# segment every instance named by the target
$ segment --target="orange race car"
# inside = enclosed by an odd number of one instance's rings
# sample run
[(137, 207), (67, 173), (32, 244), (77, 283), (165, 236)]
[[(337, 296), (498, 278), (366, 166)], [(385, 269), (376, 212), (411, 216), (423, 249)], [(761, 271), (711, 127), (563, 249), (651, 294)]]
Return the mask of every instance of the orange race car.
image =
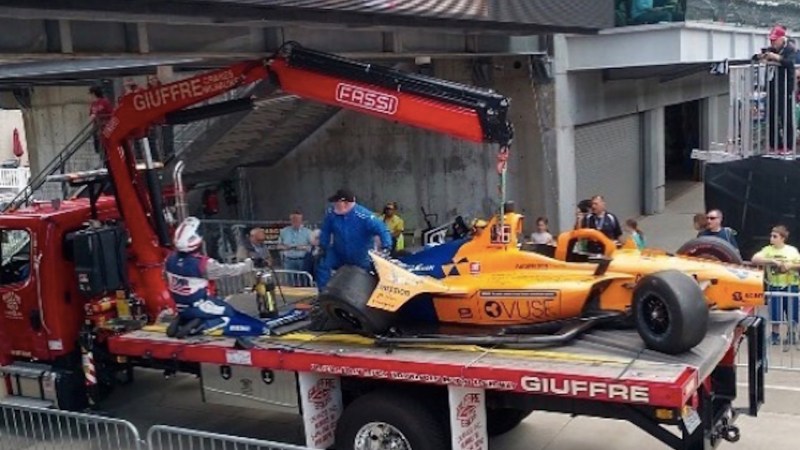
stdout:
[[(687, 351), (699, 343), (706, 334), (709, 309), (728, 310), (764, 304), (762, 272), (741, 266), (647, 250), (621, 249), (595, 229), (581, 229), (560, 234), (553, 257), (521, 249), (518, 240), (522, 230), (523, 217), (513, 212), (505, 213), (502, 223), (496, 215), (485, 227), (475, 228), (471, 236), (432, 247), (398, 260), (389, 260), (372, 253), (376, 274), (349, 265), (338, 270), (319, 299), (321, 309), (343, 328), (375, 336), (384, 344), (421, 342), (524, 346), (563, 342), (599, 323), (610, 321), (635, 326), (648, 348), (672, 354)], [(584, 258), (584, 262), (569, 262), (581, 257), (570, 250), (579, 238), (603, 242), (605, 254)]]

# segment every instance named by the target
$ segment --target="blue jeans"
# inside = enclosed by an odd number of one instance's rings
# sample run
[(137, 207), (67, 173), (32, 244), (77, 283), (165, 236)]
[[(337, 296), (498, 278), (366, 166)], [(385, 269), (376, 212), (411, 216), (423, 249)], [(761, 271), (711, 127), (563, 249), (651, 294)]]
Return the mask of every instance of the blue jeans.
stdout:
[(306, 257), (300, 258), (283, 258), (283, 268), (287, 270), (306, 271)]
[[(800, 299), (796, 297), (772, 295), (769, 298), (770, 319), (773, 324), (779, 323), (784, 321), (784, 317), (788, 318), (789, 322), (796, 324), (799, 322), (800, 312), (798, 311), (800, 304)], [(772, 286), (768, 286), (767, 290), (771, 292), (781, 292), (796, 293), (800, 292), (800, 287), (796, 285), (782, 287)]]

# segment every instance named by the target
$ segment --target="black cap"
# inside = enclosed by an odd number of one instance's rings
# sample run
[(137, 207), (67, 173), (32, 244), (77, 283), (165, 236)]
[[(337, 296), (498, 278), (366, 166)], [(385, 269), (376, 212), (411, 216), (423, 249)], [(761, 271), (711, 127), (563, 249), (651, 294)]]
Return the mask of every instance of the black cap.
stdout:
[(351, 202), (355, 202), (355, 196), (351, 190), (343, 188), (336, 191), (336, 193), (327, 199), (329, 202), (344, 201)]

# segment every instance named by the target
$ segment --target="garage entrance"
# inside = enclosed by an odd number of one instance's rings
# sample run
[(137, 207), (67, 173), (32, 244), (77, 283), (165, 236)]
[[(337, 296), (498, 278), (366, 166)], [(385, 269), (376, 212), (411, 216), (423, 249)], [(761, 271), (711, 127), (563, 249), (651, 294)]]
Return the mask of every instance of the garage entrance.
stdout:
[(680, 195), (693, 186), (699, 179), (699, 173), (696, 166), (696, 162), (691, 157), (692, 150), (700, 146), (700, 101), (696, 100), (665, 107), (665, 172), (666, 190), (665, 195), (667, 202)]

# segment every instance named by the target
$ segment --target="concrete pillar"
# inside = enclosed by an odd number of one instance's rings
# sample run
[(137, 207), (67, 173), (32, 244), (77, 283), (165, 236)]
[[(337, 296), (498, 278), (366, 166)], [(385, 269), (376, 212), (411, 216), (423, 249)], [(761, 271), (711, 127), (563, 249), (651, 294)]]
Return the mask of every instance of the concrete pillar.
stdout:
[(700, 148), (706, 150), (711, 149), (714, 142), (724, 142), (724, 136), (720, 127), (720, 118), (719, 116), (722, 111), (722, 107), (720, 97), (715, 95), (701, 99), (700, 108), (701, 125), (700, 130)]
[(36, 174), (54, 158), (88, 123), (90, 97), (87, 87), (35, 87), (31, 96), (31, 108), (23, 111), (23, 118), (27, 134), (28, 148), (32, 175)]
[(558, 219), (551, 228), (555, 230), (565, 230), (571, 228), (574, 223), (577, 203), (577, 184), (576, 179), (575, 148), (573, 100), (569, 75), (567, 71), (569, 57), (566, 36), (557, 33), (553, 39), (554, 49), (553, 69), (555, 88), (555, 139), (556, 145), (554, 158), (555, 168), (550, 176), (556, 179), (547, 181), (557, 186), (556, 198), (552, 199), (548, 198), (548, 216)]
[(662, 106), (643, 112), (643, 174), (644, 184), (643, 188), (644, 206), (644, 213), (648, 215), (663, 212), (665, 204), (665, 108)]

